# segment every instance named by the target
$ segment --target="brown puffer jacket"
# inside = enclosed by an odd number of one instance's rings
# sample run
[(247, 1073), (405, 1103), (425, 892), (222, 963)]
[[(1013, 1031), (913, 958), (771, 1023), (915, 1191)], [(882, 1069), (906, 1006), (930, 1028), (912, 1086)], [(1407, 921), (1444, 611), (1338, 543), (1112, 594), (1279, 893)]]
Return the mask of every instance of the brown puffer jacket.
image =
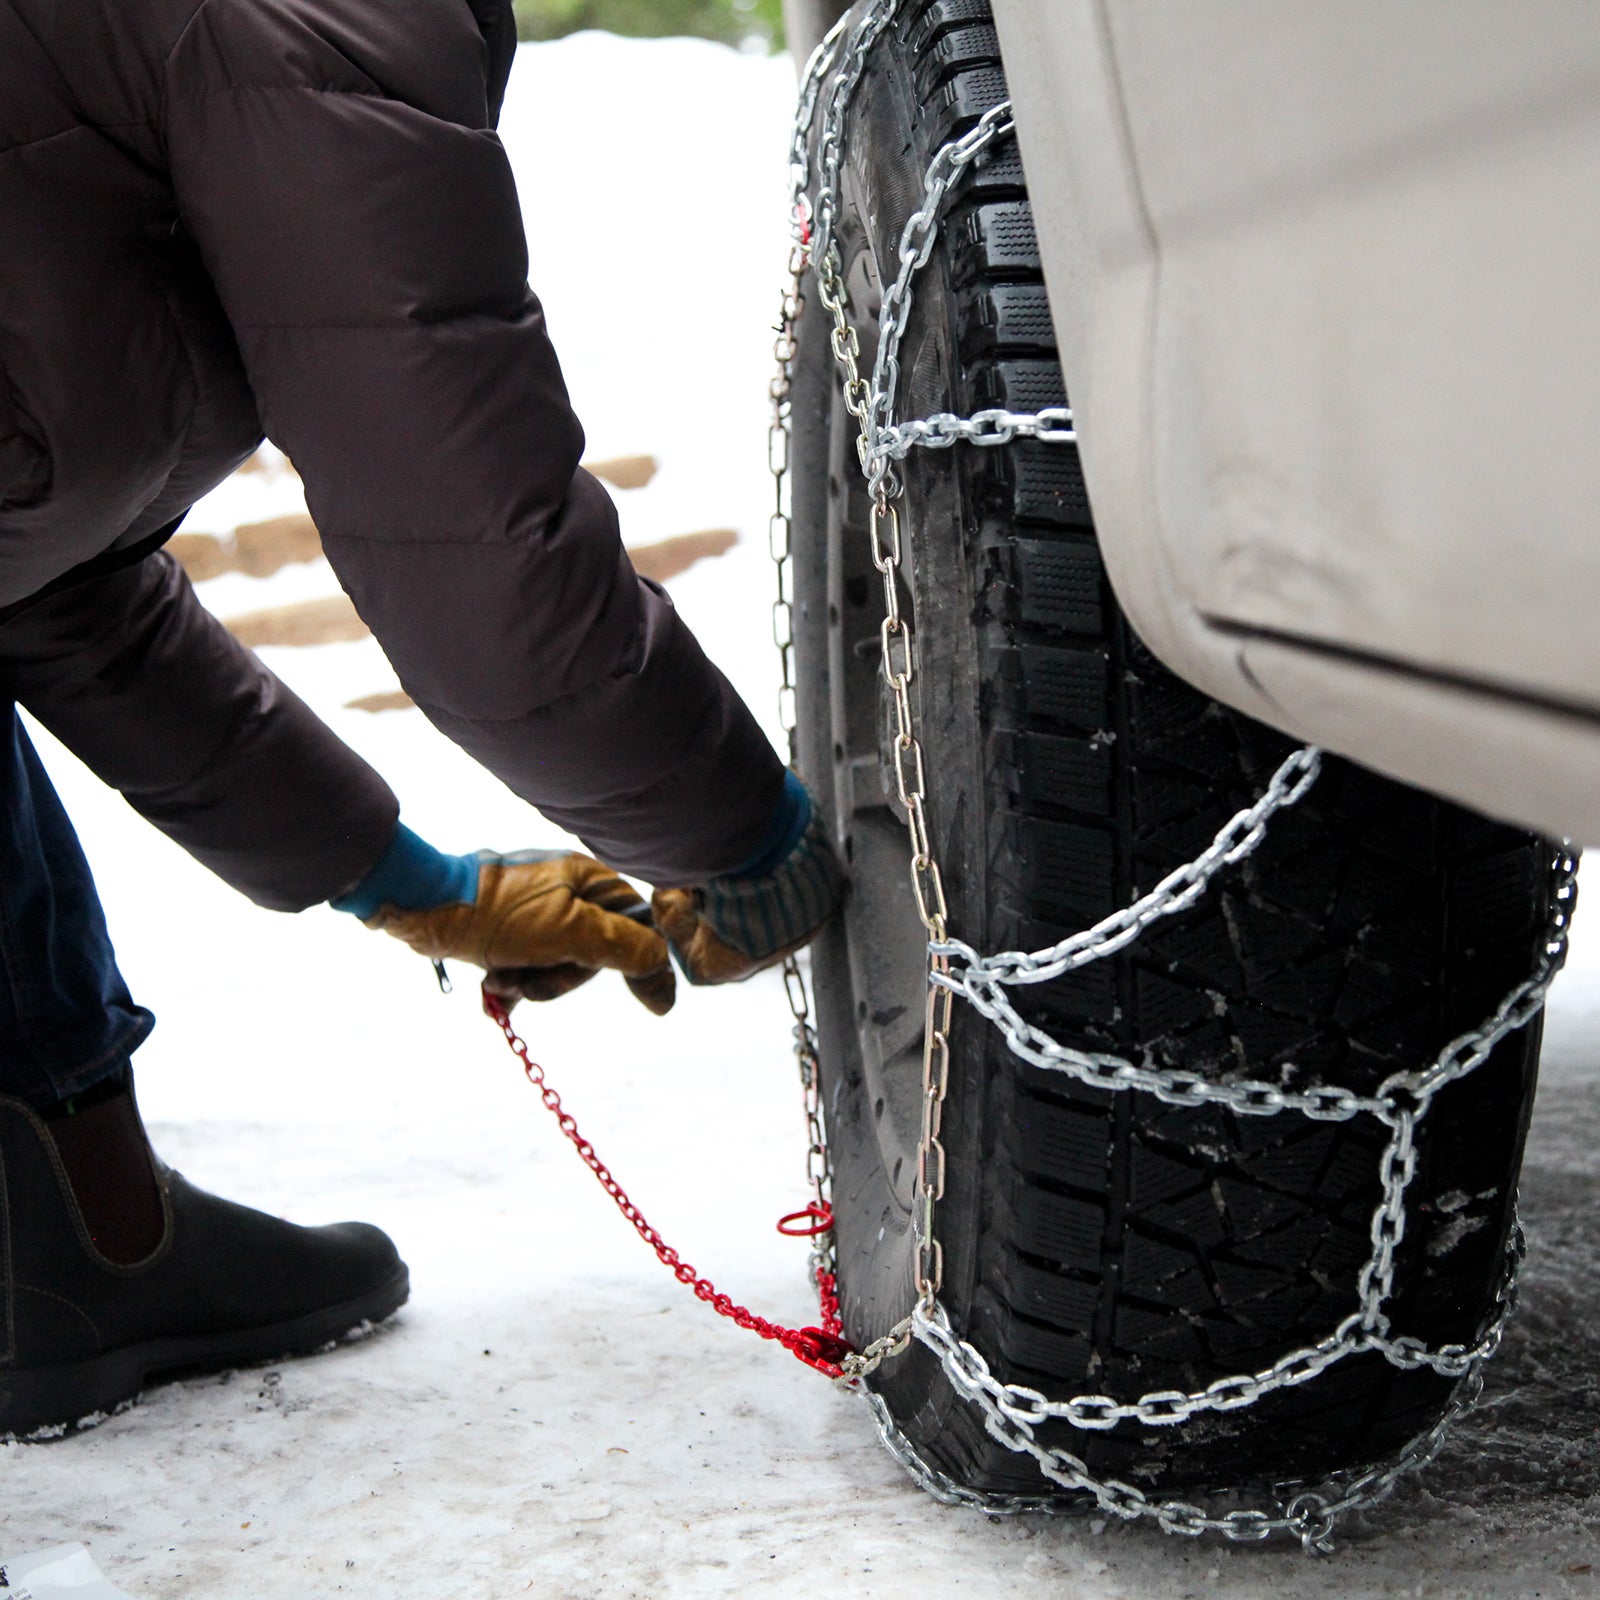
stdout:
[[(734, 865), (753, 849), (779, 792), (783, 770), (757, 725), (657, 589), (633, 574), (605, 491), (577, 467), (583, 440), (533, 294), (513, 177), (493, 127), (514, 47), (509, 4), (489, 0), (0, 0), (0, 695), (22, 700), (117, 782), (133, 727), (147, 745), (133, 762), (164, 797), (154, 818), (264, 904), (301, 905), (344, 890), (376, 859), (395, 807), (380, 779), (351, 756), (252, 660), (188, 613), (193, 597), (154, 549), (195, 500), (268, 436), (295, 460), (333, 567), (413, 697), (437, 726), (611, 864), (656, 882), (692, 882)], [(350, 845), (341, 855), (308, 842), (292, 862), (300, 802), (283, 791), (315, 768)], [(124, 660), (120, 673), (76, 682), (67, 715), (40, 651), (67, 662), (79, 640)], [(168, 650), (162, 670), (140, 677), (140, 638)], [(215, 679), (211, 696), (173, 696), (187, 672)], [(229, 775), (233, 749), (254, 750), (259, 765)]]

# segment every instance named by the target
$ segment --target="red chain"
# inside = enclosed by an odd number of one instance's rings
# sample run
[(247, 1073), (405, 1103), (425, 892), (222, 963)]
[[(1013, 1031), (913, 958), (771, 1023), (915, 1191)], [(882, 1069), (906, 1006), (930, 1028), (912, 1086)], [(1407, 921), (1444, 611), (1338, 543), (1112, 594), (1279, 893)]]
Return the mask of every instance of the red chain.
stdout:
[[(547, 1084), (543, 1067), (532, 1058), (529, 1048), (513, 1027), (507, 1007), (499, 997), (484, 990), (482, 1004), (487, 1015), (499, 1025), (527, 1077), (569, 1141), (624, 1216), (675, 1277), (717, 1313), (765, 1339), (779, 1343), (803, 1363), (834, 1379), (843, 1375), (839, 1362), (855, 1348), (843, 1337), (834, 1274), (824, 1272), (815, 1273), (823, 1325), (794, 1329), (766, 1320), (730, 1299), (680, 1257), (648, 1222), (580, 1132), (574, 1118), (563, 1107), (559, 1093)], [(778, 1230), (812, 1237), (832, 1227), (832, 1216), (814, 1204), (782, 1220)], [(783, 1226), (805, 1218), (810, 1225), (802, 1230)]]

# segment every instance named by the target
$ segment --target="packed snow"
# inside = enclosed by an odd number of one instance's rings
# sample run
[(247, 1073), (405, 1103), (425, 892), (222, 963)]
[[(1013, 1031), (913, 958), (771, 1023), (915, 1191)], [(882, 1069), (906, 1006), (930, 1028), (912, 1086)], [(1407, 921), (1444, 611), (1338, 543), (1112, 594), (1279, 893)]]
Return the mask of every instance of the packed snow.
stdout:
[[(1423, 1480), (1347, 1532), (1337, 1557), (1186, 1541), (1088, 1518), (1002, 1520), (941, 1507), (915, 1489), (876, 1443), (866, 1408), (774, 1349), (716, 1319), (662, 1270), (582, 1169), (478, 1007), (469, 973), (444, 997), (425, 962), (328, 909), (286, 918), (255, 910), (146, 827), (55, 746), (47, 754), (95, 866), (125, 972), (161, 1024), (137, 1059), (140, 1094), (158, 1151), (198, 1183), (303, 1222), (360, 1216), (390, 1229), (413, 1269), (413, 1300), (391, 1325), (330, 1355), (153, 1389), (137, 1407), (67, 1441), (0, 1448), (0, 1557), (81, 1541), (115, 1585), (141, 1600), (302, 1600), (309, 1595), (481, 1597), (841, 1596), (923, 1600), (1021, 1590), (1047, 1597), (1600, 1594), (1600, 1262), (1595, 1204), (1600, 1167), (1600, 935), (1579, 945), (1552, 1004), (1523, 1204), (1532, 1245), (1523, 1310), (1495, 1366), (1487, 1400)], [(765, 391), (783, 252), (784, 155), (792, 65), (689, 41), (635, 42), (585, 35), (521, 51), (502, 128), (518, 172), (538, 287), (596, 456), (653, 451), (663, 468), (650, 487), (617, 496), (630, 543), (722, 525), (743, 529), (743, 543), (673, 582), (678, 605), (757, 710), (773, 710)], [(770, 1221), (804, 1203), (802, 1130), (782, 986), (769, 976), (733, 990), (683, 993), (671, 1017), (655, 1020), (608, 979), (517, 1019), (572, 1111), (660, 1230), (726, 1291), (770, 1317), (811, 1322), (802, 1244), (778, 1238)], [(381, 651), (370, 641), (268, 652), (272, 665), (393, 782), (411, 825), (447, 849), (551, 844), (562, 837), (408, 711), (366, 715), (345, 704), (395, 685)], [(301, 507), (297, 479), (285, 472), (236, 477), (195, 510), (190, 529), (213, 532)], [(335, 592), (321, 562), (259, 580), (227, 575), (201, 591), (221, 616)]]

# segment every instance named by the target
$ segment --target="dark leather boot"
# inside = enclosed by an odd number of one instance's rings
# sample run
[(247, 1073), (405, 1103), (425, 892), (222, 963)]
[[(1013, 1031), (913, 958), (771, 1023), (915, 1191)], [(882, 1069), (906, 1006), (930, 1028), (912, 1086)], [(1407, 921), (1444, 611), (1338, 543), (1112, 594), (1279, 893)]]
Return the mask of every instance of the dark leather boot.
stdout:
[(303, 1228), (197, 1190), (150, 1155), (129, 1085), (59, 1135), (26, 1103), (0, 1095), (0, 1438), (63, 1431), (128, 1403), (156, 1375), (220, 1369), (317, 1349), (362, 1325), (387, 1317), (408, 1298), (408, 1271), (385, 1233), (362, 1223)]

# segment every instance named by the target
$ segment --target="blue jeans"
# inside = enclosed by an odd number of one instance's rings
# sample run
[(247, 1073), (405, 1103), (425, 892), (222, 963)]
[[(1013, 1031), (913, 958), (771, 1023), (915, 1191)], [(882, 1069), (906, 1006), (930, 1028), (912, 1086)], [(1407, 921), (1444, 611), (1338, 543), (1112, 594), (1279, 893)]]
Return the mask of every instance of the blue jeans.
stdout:
[(151, 1012), (135, 1004), (118, 969), (93, 879), (73, 828), (11, 702), (0, 697), (0, 1092), (42, 1107), (81, 1092), (120, 1071), (155, 1023)]

